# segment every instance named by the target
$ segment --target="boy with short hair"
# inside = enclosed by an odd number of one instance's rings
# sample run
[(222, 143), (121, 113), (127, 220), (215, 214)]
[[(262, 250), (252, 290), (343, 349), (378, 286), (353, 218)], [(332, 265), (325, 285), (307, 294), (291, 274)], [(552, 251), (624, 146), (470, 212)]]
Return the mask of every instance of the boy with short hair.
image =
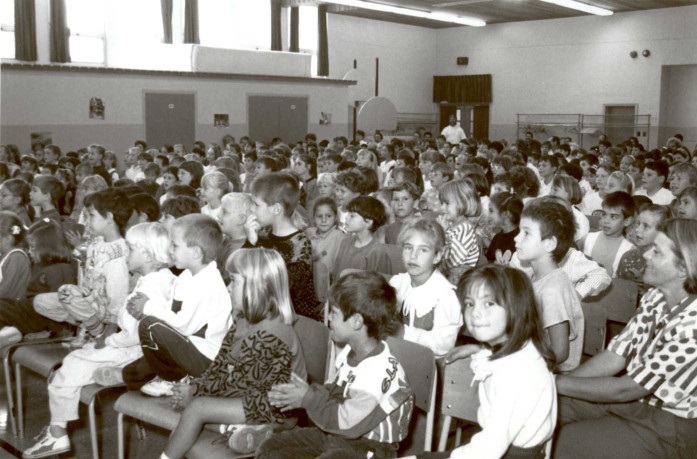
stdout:
[(55, 177), (49, 175), (43, 176), (36, 176), (32, 184), (30, 195), (31, 205), (38, 209), (40, 212), (37, 218), (48, 218), (60, 222), (60, 214), (58, 211), (58, 204), (65, 194), (65, 187), (61, 181)]
[(603, 201), (600, 223), (601, 231), (589, 233), (581, 244), (584, 254), (603, 266), (611, 277), (617, 277), (617, 271), (622, 256), (628, 251), (634, 248), (633, 244), (623, 237), (624, 230), (631, 226), (636, 209), (633, 198), (627, 193), (623, 192), (615, 192), (607, 195)]
[[(290, 294), (295, 312), (318, 321), (323, 321), (321, 307), (315, 296), (311, 243), (303, 231), (297, 228), (292, 220), (292, 216), (298, 205), (300, 197), (300, 190), (298, 182), (293, 176), (287, 173), (271, 173), (255, 179), (252, 185), (253, 210), (246, 220), (245, 229), (247, 241), (243, 247), (262, 247), (276, 250), (282, 256), (288, 271)], [(260, 234), (260, 230), (266, 227), (272, 228), (267, 234)]]
[(176, 267), (184, 270), (178, 277), (174, 285), (171, 305), (163, 305), (157, 317), (143, 314), (143, 308), (149, 297), (141, 293), (129, 299), (128, 307), (134, 311), (132, 315), (139, 320), (138, 330), (143, 356), (123, 368), (123, 380), (131, 390), (139, 390), (150, 396), (172, 395), (173, 382), (188, 376), (198, 376), (206, 370), (217, 354), (231, 323), (232, 306), (230, 296), (217, 268), (216, 259), (222, 240), (222, 231), (219, 224), (210, 216), (199, 214), (190, 214), (177, 219), (169, 232), (172, 243), (172, 258)]
[(520, 223), (520, 232), (516, 238), (516, 255), (521, 261), (530, 263), (533, 271), (532, 279), (544, 330), (551, 349), (555, 355), (559, 371), (567, 372), (579, 366), (583, 348), (584, 330), (584, 315), (578, 295), (566, 274), (559, 268), (559, 264), (573, 243), (573, 231), (568, 230), (574, 226), (573, 213), (560, 203), (534, 199), (524, 208)]
[(407, 382), (403, 368), (393, 355), (384, 339), (390, 322), (395, 315), (396, 301), (394, 289), (377, 273), (360, 272), (349, 274), (338, 280), (330, 292), (330, 336), (336, 343), (347, 343), (336, 359), (336, 374), (332, 381), (323, 386), (315, 384), (310, 386), (296, 376), (291, 383), (274, 386), (269, 393), (271, 404), (283, 410), (303, 407), (316, 427), (292, 430), (276, 434), (260, 445), (255, 457), (262, 459), (321, 457), (330, 451), (337, 457), (371, 457), (378, 459), (395, 457), (399, 442), (406, 438), (413, 405), (413, 393)]
[(364, 178), (360, 173), (355, 170), (347, 170), (339, 173), (336, 177), (334, 189), (334, 196), (338, 209), (338, 221), (337, 226), (339, 230), (346, 232), (346, 222), (348, 214), (346, 207), (349, 202), (360, 195), (363, 188)]
[(166, 200), (163, 204), (162, 203), (159, 222), (169, 230), (177, 219), (183, 216), (191, 214), (196, 214), (200, 213), (200, 203), (198, 200), (188, 196), (177, 196)]
[(540, 185), (540, 189), (538, 193), (538, 197), (546, 196), (551, 193), (552, 185), (554, 177), (559, 166), (559, 161), (555, 156), (547, 155), (543, 155), (540, 159), (538, 166), (538, 171), (541, 178)]
[(416, 208), (420, 195), (418, 186), (410, 182), (403, 182), (392, 187), (390, 206), (395, 219), (393, 223), (386, 225), (381, 231), (384, 235), (384, 242), (387, 244), (398, 244), (399, 235), (405, 222), (412, 218), (417, 217), (416, 212)]
[(34, 308), (40, 314), (58, 322), (67, 322), (78, 325), (80, 332), (73, 343), (73, 347), (81, 347), (89, 337), (108, 336), (116, 331), (118, 314), (128, 293), (129, 285), (129, 278), (127, 262), (128, 250), (124, 237), (127, 224), (133, 212), (133, 205), (124, 191), (117, 189), (107, 189), (87, 195), (85, 205), (90, 217), (89, 222), (91, 229), (96, 237), (88, 246), (81, 282), (77, 285), (62, 285), (57, 292), (37, 295), (34, 300)]
[(642, 187), (634, 192), (634, 195), (643, 195), (648, 197), (654, 204), (665, 205), (670, 205), (674, 198), (673, 194), (663, 186), (667, 180), (669, 172), (669, 165), (664, 161), (660, 160), (658, 161), (650, 161), (645, 164), (642, 176)]
[(344, 239), (339, 247), (333, 273), (332, 279), (337, 280), (344, 269), (360, 269), (370, 271), (376, 271), (381, 273), (392, 274), (392, 264), (386, 247), (375, 236), (376, 231), (385, 224), (387, 217), (385, 207), (378, 199), (367, 196), (359, 196), (351, 201), (347, 206), (348, 215), (346, 225), (346, 230), (351, 236)]

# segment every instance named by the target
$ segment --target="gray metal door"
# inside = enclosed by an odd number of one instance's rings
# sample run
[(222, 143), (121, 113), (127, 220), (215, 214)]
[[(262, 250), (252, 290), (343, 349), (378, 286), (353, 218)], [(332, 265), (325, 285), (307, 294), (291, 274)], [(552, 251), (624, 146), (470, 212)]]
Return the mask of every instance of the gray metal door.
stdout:
[(195, 107), (195, 94), (169, 93), (145, 93), (146, 127), (146, 140), (149, 146), (157, 148), (164, 144), (184, 144), (189, 150), (195, 140), (195, 122), (196, 118)]
[(286, 143), (292, 143), (303, 139), (308, 129), (308, 97), (263, 96), (248, 96), (248, 124), (249, 135), (252, 139), (268, 143), (275, 137), (279, 137)]

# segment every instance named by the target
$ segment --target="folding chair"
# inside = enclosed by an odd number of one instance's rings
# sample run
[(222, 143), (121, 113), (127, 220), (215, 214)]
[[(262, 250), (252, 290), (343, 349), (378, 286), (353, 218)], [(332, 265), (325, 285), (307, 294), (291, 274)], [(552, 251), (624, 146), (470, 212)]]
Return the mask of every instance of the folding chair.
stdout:
[[(414, 393), (415, 408), (420, 411), (412, 414), (412, 421), (411, 434), (404, 440), (400, 450), (400, 454), (415, 454), (422, 451), (432, 451), (433, 433), (436, 405), (435, 400), (436, 394), (437, 372), (434, 355), (432, 351), (424, 346), (397, 338), (387, 337), (387, 343), (392, 353), (404, 368), (408, 382)], [(425, 431), (420, 443), (418, 433), (421, 428)]]
[(594, 355), (605, 348), (608, 335), (609, 323), (616, 323), (625, 324), (636, 313), (638, 298), (638, 287), (634, 282), (618, 278), (612, 280), (611, 285), (600, 294), (596, 296), (586, 298), (582, 303), (585, 320), (584, 354)]

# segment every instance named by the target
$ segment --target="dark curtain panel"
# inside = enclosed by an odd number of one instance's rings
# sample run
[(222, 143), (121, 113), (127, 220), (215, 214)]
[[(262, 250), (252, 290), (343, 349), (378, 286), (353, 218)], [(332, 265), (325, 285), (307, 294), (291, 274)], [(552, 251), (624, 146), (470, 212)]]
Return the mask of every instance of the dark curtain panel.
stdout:
[(282, 51), (282, 43), (281, 20), (281, 15), (282, 9), (280, 0), (271, 0), (271, 50), (276, 51)]
[(489, 73), (484, 75), (444, 76), (434, 76), (433, 93), (433, 102), (438, 103), (442, 102), (468, 104), (484, 104), (492, 102), (492, 77)]
[(456, 111), (457, 107), (456, 106), (442, 105), (440, 107), (440, 125), (438, 133), (440, 133), (449, 123), (449, 117), (452, 115), (456, 115)]
[(328, 14), (328, 8), (327, 4), (320, 4), (318, 8), (318, 76), (329, 76), (329, 61), (328, 38), (327, 18)]
[(164, 43), (169, 44), (173, 44), (173, 39), (172, 35), (173, 33), (172, 26), (173, 0), (161, 0), (161, 5), (162, 17), (164, 36)]
[(185, 0), (185, 14), (184, 37), (184, 43), (194, 43), (196, 44), (200, 43), (199, 34), (198, 0)]
[(289, 52), (299, 52), (299, 8), (296, 6), (290, 8), (290, 35)]
[(36, 27), (35, 6), (35, 0), (14, 0), (15, 38), (15, 59), (25, 61), (37, 61)]
[(65, 63), (71, 61), (70, 55), (69, 44), (70, 31), (67, 27), (67, 14), (64, 0), (51, 0), (50, 5), (50, 21), (51, 26), (50, 33), (50, 58), (51, 62), (56, 62)]
[(476, 106), (473, 110), (473, 136), (477, 139), (489, 139), (489, 106)]

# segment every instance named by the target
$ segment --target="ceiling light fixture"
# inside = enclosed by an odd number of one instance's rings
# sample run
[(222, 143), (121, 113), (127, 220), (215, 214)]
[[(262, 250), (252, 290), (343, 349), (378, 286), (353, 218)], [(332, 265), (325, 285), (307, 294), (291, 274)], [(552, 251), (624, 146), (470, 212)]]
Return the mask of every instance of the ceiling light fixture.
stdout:
[(577, 10), (596, 15), (607, 16), (612, 15), (613, 11), (606, 9), (590, 5), (573, 0), (540, 0), (544, 2), (549, 3), (568, 8)]
[(323, 0), (323, 3), (329, 3), (370, 10), (390, 13), (420, 18), (452, 23), (463, 25), (478, 27), (486, 26), (486, 22), (482, 20), (474, 18), (458, 16), (451, 14), (436, 12), (437, 13), (410, 9), (389, 5), (379, 3), (375, 3), (359, 0)]

